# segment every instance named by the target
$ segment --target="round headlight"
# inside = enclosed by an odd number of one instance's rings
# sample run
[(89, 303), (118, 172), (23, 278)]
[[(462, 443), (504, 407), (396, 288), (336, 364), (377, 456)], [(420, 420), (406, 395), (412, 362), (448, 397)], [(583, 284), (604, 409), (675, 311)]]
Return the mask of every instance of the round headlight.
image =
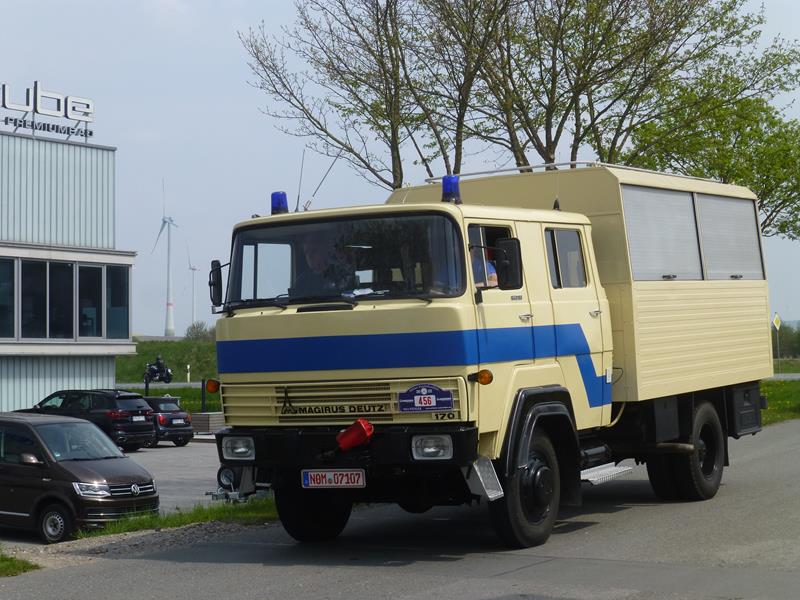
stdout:
[(231, 467), (223, 466), (218, 470), (217, 477), (218, 485), (222, 488), (230, 491), (234, 490), (237, 483), (237, 479), (236, 472)]

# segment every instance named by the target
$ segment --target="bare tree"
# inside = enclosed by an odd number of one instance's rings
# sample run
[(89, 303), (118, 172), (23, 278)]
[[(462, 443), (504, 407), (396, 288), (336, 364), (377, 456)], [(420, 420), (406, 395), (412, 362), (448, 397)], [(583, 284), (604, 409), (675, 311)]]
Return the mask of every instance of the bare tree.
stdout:
[(398, 37), (397, 10), (399, 0), (297, 0), (297, 23), (280, 38), (268, 36), (263, 26), (239, 35), (250, 58), (249, 65), (255, 78), (254, 85), (265, 92), (274, 104), (268, 105), (263, 111), (285, 123), (286, 133), (312, 138), (314, 149), (329, 156), (341, 156), (371, 181), (387, 188), (401, 187), (404, 175), (401, 148), (407, 135), (407, 125), (412, 107), (404, 94), (401, 67), (401, 45)]

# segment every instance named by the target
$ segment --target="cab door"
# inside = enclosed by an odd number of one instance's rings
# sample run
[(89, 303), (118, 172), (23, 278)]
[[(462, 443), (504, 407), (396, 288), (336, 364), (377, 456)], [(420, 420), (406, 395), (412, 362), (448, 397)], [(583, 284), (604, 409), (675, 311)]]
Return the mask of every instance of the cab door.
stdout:
[(532, 365), (534, 356), (531, 308), (524, 285), (514, 290), (500, 290), (497, 286), (495, 265), (498, 258), (493, 249), (498, 239), (516, 237), (513, 223), (496, 221), (475, 221), (467, 223), (468, 229), (470, 277), (471, 292), (475, 295), (479, 365), (479, 369), (489, 369), (494, 374), (494, 383), (489, 386), (478, 386), (475, 391), (480, 394), (479, 415), (482, 431), (493, 431), (500, 427), (505, 402), (512, 392), (509, 388), (513, 382), (512, 372), (520, 366)]
[(601, 426), (603, 406), (610, 402), (610, 384), (607, 380), (603, 364), (603, 315), (593, 270), (587, 260), (589, 256), (586, 230), (582, 225), (543, 224), (543, 234), (548, 264), (555, 330), (556, 354), (572, 396), (572, 401), (578, 429)]

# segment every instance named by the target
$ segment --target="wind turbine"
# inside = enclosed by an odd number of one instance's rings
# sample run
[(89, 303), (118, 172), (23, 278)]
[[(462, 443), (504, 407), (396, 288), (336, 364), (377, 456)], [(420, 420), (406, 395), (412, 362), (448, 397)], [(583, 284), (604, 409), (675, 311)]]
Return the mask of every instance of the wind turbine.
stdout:
[(195, 273), (199, 270), (197, 267), (192, 265), (188, 244), (187, 246), (188, 268), (191, 272), (192, 278), (192, 303), (191, 324), (194, 324), (196, 320), (195, 284)]
[(153, 253), (164, 230), (166, 227), (167, 233), (167, 251), (166, 274), (166, 307), (165, 330), (165, 336), (170, 337), (175, 337), (174, 318), (172, 296), (170, 267), (171, 265), (171, 227), (177, 227), (172, 217), (167, 217), (165, 207), (165, 190), (164, 181), (162, 181), (163, 208), (161, 226), (151, 254)]

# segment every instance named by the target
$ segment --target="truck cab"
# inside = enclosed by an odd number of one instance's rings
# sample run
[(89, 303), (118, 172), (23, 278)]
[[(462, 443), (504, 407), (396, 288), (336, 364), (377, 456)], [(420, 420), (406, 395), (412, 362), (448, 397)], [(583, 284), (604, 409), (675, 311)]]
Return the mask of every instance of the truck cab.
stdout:
[[(630, 329), (620, 282), (608, 280), (615, 294), (610, 303), (600, 266), (619, 244), (612, 239), (598, 246), (592, 238), (596, 221), (608, 238), (608, 211), (594, 219), (584, 211), (552, 210), (527, 194), (528, 205), (515, 206), (514, 193), (492, 194), (492, 182), (463, 202), (450, 181), (441, 202), (438, 184), (396, 191), (386, 205), (276, 214), (236, 225), (224, 299), (221, 267), (215, 261), (211, 274), (212, 300), (224, 314), (217, 322), (217, 355), (226, 428), (217, 434), (222, 494), (244, 497), (263, 487), (273, 488), (281, 521), (291, 535), (302, 542), (336, 537), (346, 525), (353, 502), (393, 502), (413, 513), (435, 506), (487, 501), (497, 532), (506, 543), (517, 548), (543, 543), (552, 531), (560, 504), (579, 504), (582, 479), (591, 481), (591, 469), (603, 468), (599, 481), (630, 469), (614, 465), (627, 457), (647, 463), (665, 496), (681, 488), (687, 498), (696, 492), (681, 482), (693, 474), (685, 459), (710, 478), (704, 495), (715, 494), (727, 454), (726, 436), (758, 431), (761, 422), (725, 432), (721, 422), (756, 411), (751, 373), (732, 375), (717, 395), (691, 381), (687, 390), (658, 389), (653, 399), (630, 393), (631, 382), (642, 382), (637, 363), (624, 381), (624, 394), (613, 388), (621, 382), (631, 356), (615, 351), (615, 341), (624, 346)], [(514, 185), (525, 191), (538, 182), (517, 174)], [(637, 299), (632, 269), (628, 266), (628, 295)], [(696, 412), (700, 410), (707, 426), (694, 434)], [(571, 204), (568, 184), (561, 204)]]

